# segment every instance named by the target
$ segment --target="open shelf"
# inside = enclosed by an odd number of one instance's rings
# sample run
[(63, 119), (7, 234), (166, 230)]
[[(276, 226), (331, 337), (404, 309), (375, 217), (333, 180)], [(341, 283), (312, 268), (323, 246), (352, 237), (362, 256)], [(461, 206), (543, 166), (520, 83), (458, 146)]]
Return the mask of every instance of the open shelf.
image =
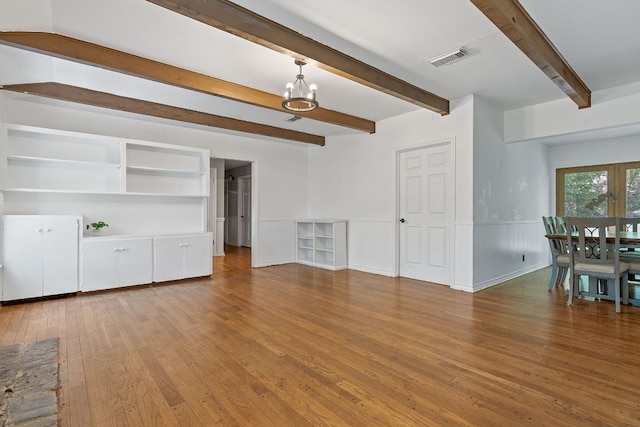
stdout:
[(53, 192), (87, 194), (158, 195), (170, 197), (208, 197), (209, 161), (209, 152), (205, 149), (142, 141), (131, 141), (118, 138), (18, 125), (7, 125), (6, 173), (1, 183), (5, 190), (20, 192)]
[(335, 270), (347, 268), (346, 227), (346, 220), (299, 220), (296, 222), (297, 262), (324, 268)]
[(148, 233), (167, 232), (181, 232), (187, 229), (206, 231), (209, 190), (210, 154), (207, 149), (67, 131), (14, 124), (1, 124), (0, 130), (0, 191), (4, 192), (5, 213), (48, 213), (81, 214), (85, 221), (106, 220), (118, 234), (132, 234), (143, 230)]

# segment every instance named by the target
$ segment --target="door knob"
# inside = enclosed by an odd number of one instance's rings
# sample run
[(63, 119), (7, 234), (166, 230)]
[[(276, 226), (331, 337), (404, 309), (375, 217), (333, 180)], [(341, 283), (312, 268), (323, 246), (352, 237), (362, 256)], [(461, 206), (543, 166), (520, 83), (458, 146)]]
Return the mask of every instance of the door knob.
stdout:
[(402, 223), (405, 223), (405, 219), (403, 218), (402, 217), (399, 221)]

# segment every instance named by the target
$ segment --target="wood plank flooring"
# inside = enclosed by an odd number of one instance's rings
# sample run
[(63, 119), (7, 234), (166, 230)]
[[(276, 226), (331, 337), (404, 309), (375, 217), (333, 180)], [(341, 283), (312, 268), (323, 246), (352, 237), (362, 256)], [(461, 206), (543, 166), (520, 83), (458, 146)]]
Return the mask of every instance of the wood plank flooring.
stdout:
[(10, 344), (60, 336), (60, 426), (434, 426), (636, 426), (640, 425), (640, 308), (627, 306), (617, 315), (611, 302), (578, 301), (568, 308), (563, 290), (546, 291), (551, 269), (547, 268), (472, 295), (445, 287), (413, 280), (384, 277), (350, 270), (332, 272), (295, 264), (255, 269), (249, 268), (249, 250), (229, 247), (228, 256), (215, 258), (212, 277), (0, 307), (0, 344)]

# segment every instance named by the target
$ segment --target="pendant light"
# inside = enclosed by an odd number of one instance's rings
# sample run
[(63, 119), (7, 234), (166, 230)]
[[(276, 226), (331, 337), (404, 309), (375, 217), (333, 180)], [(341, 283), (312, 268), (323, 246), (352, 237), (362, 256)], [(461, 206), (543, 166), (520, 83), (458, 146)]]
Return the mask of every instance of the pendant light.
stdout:
[(299, 72), (294, 83), (288, 83), (286, 87), (285, 98), (282, 103), (282, 107), (287, 110), (295, 112), (308, 112), (316, 109), (319, 105), (316, 99), (317, 88), (315, 84), (307, 85), (302, 74), (302, 66), (307, 64), (303, 61), (299, 60), (295, 60), (295, 64), (299, 66)]

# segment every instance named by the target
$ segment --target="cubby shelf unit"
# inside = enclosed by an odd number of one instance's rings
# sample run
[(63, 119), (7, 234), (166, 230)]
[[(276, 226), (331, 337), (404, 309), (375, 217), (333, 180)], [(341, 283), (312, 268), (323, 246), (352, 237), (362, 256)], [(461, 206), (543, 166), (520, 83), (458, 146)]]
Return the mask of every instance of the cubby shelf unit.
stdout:
[(299, 263), (332, 270), (338, 270), (347, 268), (347, 220), (326, 219), (322, 220), (296, 220), (296, 261)]

